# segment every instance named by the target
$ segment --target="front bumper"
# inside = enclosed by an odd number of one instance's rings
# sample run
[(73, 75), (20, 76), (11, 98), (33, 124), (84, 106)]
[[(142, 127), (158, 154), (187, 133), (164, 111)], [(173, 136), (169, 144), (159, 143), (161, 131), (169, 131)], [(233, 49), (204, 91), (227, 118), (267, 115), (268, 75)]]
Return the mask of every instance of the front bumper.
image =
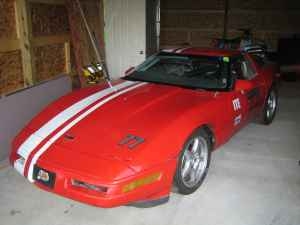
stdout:
[[(88, 204), (105, 208), (131, 204), (143, 202), (145, 203), (168, 198), (172, 185), (174, 172), (176, 167), (176, 159), (170, 160), (162, 165), (154, 167), (150, 169), (124, 179), (115, 181), (108, 183), (103, 183), (94, 177), (79, 175), (62, 167), (50, 165), (44, 163), (37, 166), (47, 171), (50, 171), (55, 174), (55, 182), (52, 188), (38, 181), (33, 182), (40, 188), (59, 195), (65, 197)], [(161, 174), (159, 178), (153, 182), (149, 183), (145, 185), (141, 185), (130, 191), (124, 191), (124, 187), (132, 182), (156, 173), (160, 173)], [(73, 185), (72, 181), (73, 179), (107, 188), (106, 192), (99, 192), (79, 187)]]

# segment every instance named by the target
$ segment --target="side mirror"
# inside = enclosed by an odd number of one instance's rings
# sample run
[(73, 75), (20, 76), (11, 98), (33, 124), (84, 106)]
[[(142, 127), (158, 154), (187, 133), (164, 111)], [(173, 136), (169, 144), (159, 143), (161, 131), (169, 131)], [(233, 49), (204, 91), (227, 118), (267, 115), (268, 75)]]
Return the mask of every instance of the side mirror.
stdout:
[(238, 91), (248, 90), (253, 88), (253, 85), (251, 81), (247, 80), (243, 80), (237, 79), (235, 83), (235, 90)]
[(131, 74), (135, 69), (135, 67), (131, 66), (130, 68), (125, 71), (124, 76), (127, 76)]

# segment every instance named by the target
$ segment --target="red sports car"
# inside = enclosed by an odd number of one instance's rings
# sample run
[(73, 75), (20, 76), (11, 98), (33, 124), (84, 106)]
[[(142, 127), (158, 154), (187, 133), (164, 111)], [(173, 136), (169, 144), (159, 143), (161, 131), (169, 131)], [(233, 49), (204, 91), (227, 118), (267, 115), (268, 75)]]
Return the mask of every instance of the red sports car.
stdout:
[(107, 88), (104, 84), (75, 91), (59, 99), (47, 107), (30, 122), (18, 135), (13, 142), (10, 162), (18, 172), (40, 188), (75, 200), (102, 207), (111, 207), (131, 204), (141, 206), (151, 206), (168, 201), (172, 185), (176, 186), (179, 193), (190, 194), (197, 190), (206, 176), (210, 164), (211, 152), (224, 143), (253, 118), (259, 118), (263, 124), (270, 124), (274, 118), (277, 107), (277, 75), (276, 67), (250, 55), (239, 51), (201, 49), (197, 47), (164, 51), (150, 57), (111, 87)]

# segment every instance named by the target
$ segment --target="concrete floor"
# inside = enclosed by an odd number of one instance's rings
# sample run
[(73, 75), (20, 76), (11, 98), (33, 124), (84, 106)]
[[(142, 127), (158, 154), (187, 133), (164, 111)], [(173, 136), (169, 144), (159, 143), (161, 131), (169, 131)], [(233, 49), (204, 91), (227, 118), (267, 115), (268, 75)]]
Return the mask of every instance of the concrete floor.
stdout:
[(194, 224), (218, 225), (300, 225), (300, 167), (297, 163), (300, 159), (300, 83), (283, 83), (280, 101), (280, 109), (273, 124), (269, 126), (250, 124), (234, 137), (228, 143), (213, 154), (211, 166), (208, 176), (202, 187), (195, 194), (188, 196), (183, 196), (176, 194), (172, 194), (169, 203), (152, 208), (144, 209), (129, 207), (121, 207), (110, 209), (97, 208), (79, 203), (44, 192), (31, 185), (11, 168), (5, 166), (5, 162), (0, 163), (0, 224), (11, 225), (63, 225), (67, 224), (80, 225), (104, 224), (109, 225), (126, 224), (130, 225), (163, 224), (196, 225)]

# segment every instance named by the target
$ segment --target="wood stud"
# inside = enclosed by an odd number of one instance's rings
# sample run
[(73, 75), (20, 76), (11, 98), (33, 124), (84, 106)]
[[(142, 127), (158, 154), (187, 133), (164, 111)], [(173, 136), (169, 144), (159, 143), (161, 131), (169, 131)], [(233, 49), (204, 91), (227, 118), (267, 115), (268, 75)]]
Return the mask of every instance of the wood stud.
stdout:
[(34, 84), (34, 75), (32, 59), (32, 51), (30, 39), (30, 20), (28, 16), (28, 6), (26, 0), (16, 0), (15, 5), (16, 14), (17, 22), (17, 32), (20, 45), (20, 47), (22, 54), (22, 61), (24, 78), (25, 82), (25, 86), (29, 86)]

